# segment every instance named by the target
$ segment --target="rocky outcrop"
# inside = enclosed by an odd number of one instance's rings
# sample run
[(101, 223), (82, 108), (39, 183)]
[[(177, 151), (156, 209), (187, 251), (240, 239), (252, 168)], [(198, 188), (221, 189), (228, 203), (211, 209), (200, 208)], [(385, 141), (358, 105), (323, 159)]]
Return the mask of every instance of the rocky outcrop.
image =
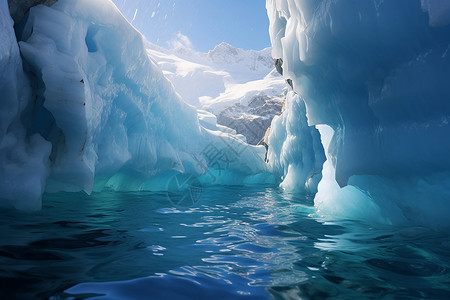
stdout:
[(43, 4), (49, 6), (57, 2), (59, 0), (8, 0), (8, 3), (11, 17), (13, 18), (15, 24), (19, 23), (23, 17), (29, 10), (31, 8), (39, 4)]
[(268, 149), (270, 145), (269, 140), (270, 131), (271, 127), (269, 126), (266, 131), (263, 138), (261, 139), (257, 145), (259, 146), (260, 145), (264, 146), (266, 150), (265, 157), (265, 162), (267, 163), (269, 162), (268, 155)]
[(282, 69), (283, 60), (280, 58), (276, 58), (278, 59), (274, 59), (274, 64), (276, 69), (279, 74), (283, 75), (283, 67)]
[(238, 133), (243, 135), (247, 138), (247, 142), (254, 145), (258, 144), (264, 136), (274, 116), (280, 113), (282, 109), (282, 105), (284, 101), (284, 97), (270, 97), (265, 94), (261, 94), (254, 97), (249, 102), (248, 106), (245, 106), (239, 103), (233, 105), (220, 112), (217, 116), (217, 122), (222, 125), (224, 125), (233, 129)]

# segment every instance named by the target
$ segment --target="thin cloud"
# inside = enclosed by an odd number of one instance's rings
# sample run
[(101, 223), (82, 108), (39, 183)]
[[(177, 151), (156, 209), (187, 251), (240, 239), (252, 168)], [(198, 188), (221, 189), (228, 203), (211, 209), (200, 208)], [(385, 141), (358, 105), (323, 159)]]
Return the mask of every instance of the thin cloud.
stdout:
[(189, 38), (185, 35), (179, 32), (178, 32), (175, 38), (168, 42), (170, 48), (175, 49), (182, 48), (193, 49), (193, 47), (192, 43)]

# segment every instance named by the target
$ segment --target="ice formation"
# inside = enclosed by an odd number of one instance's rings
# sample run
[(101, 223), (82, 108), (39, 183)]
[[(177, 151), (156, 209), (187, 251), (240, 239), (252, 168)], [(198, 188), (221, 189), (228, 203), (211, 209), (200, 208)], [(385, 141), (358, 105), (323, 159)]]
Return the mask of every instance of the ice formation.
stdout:
[(250, 146), (230, 129), (217, 125), (215, 117), (207, 113), (198, 114), (196, 109), (182, 101), (156, 64), (148, 58), (142, 37), (123, 17), (109, 0), (61, 0), (50, 7), (40, 5), (32, 8), (28, 16), (16, 30), (23, 59), (23, 67), (6, 0), (1, 0), (1, 33), (0, 64), (2, 68), (0, 89), (2, 96), (1, 115), (0, 157), (2, 161), (0, 173), (1, 204), (23, 208), (39, 209), (41, 195), (45, 187), (46, 191), (84, 191), (88, 193), (106, 186), (119, 190), (167, 190), (169, 180), (178, 174), (194, 176), (203, 184), (230, 184), (269, 181), (271, 177), (265, 174), (264, 147)]
[(7, 0), (1, 0), (0, 5), (0, 98), (0, 184), (1, 198), (0, 205), (35, 209), (39, 207), (34, 200), (40, 197), (45, 187), (45, 182), (48, 175), (48, 156), (50, 152), (50, 144), (37, 134), (27, 135), (26, 129), (21, 119), (30, 109), (30, 104), (32, 100), (32, 91), (27, 78), (23, 70), (20, 54), (13, 28), (13, 22), (9, 14)]
[[(275, 177), (282, 178), (281, 186), (286, 189), (316, 192), (315, 204), (320, 214), (373, 220), (388, 223), (411, 223), (439, 228), (450, 226), (450, 157), (450, 101), (450, 24), (450, 4), (437, 0), (395, 1), (267, 0), (273, 56), (279, 69), (296, 92), (288, 92), (284, 113), (274, 119), (269, 136), (268, 167), (264, 162), (265, 148), (246, 145), (244, 136), (218, 124), (216, 116), (184, 103), (156, 64), (149, 57), (142, 38), (108, 0), (61, 0), (52, 6), (36, 6), (14, 29), (6, 0), (0, 0), (0, 94), (2, 98), (0, 105), (0, 205), (31, 209), (38, 209), (43, 191), (94, 191), (106, 186), (119, 190), (167, 190), (169, 181), (176, 175), (193, 176), (203, 184), (224, 184), (273, 182)], [(211, 64), (174, 65), (185, 68), (187, 78), (192, 70), (218, 84), (205, 87), (196, 106), (224, 111), (223, 105), (242, 105), (250, 103), (264, 80), (273, 80), (273, 94), (284, 80), (259, 76), (271, 69), (257, 52), (248, 54), (223, 43), (206, 56)], [(258, 76), (250, 79), (237, 70), (242, 64), (252, 67)], [(228, 75), (210, 66), (231, 65)], [(230, 73), (239, 80), (245, 77), (251, 82), (228, 82)], [(269, 167), (275, 176), (267, 173)]]
[[(325, 124), (331, 127), (334, 134), (327, 150), (328, 159), (323, 171), (323, 177), (315, 202), (319, 212), (353, 217), (380, 214), (379, 218), (389, 223), (411, 223), (437, 227), (450, 226), (450, 138), (450, 83), (450, 26), (450, 12), (448, 2), (436, 0), (396, 1), (267, 0), (266, 4), (270, 21), (270, 34), (273, 47), (273, 57), (280, 60), (285, 78), (292, 80), (294, 90), (306, 102), (306, 113), (309, 125)], [(372, 201), (370, 206), (359, 204), (350, 205), (345, 209), (340, 208), (341, 203), (352, 198)], [(294, 119), (281, 126), (303, 126), (302, 120), (303, 116), (295, 115)], [(302, 155), (296, 147), (285, 150), (291, 152), (292, 158)], [(341, 187), (349, 187), (354, 190), (341, 193)]]
[(267, 143), (269, 147), (267, 159), (270, 166), (277, 178), (282, 178), (281, 187), (287, 190), (294, 191), (305, 191), (311, 193), (317, 192), (317, 186), (321, 178), (321, 172), (325, 157), (318, 130), (314, 127), (308, 125), (306, 115), (305, 105), (302, 99), (291, 90), (287, 95), (283, 113), (275, 117), (272, 123)]

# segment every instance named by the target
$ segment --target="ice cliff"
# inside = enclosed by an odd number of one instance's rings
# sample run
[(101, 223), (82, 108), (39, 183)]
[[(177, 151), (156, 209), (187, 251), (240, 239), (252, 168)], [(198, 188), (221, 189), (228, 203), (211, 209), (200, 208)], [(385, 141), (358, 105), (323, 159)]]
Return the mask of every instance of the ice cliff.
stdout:
[[(450, 126), (450, 25), (450, 12), (448, 2), (436, 0), (371, 1), (333, 0), (267, 0), (266, 4), (270, 21), (270, 34), (273, 47), (272, 54), (280, 63), (285, 78), (292, 81), (293, 89), (305, 101), (307, 121), (310, 126), (323, 124), (330, 127), (317, 126), (321, 130), (323, 144), (328, 154), (315, 204), (320, 214), (370, 218), (389, 223), (410, 223), (440, 227), (450, 225)], [(276, 133), (283, 127), (304, 126), (303, 114), (299, 112), (283, 123), (275, 121)], [(287, 147), (284, 152), (290, 152), (291, 160), (303, 155), (301, 147)]]
[(31, 8), (29, 14), (14, 31), (6, 0), (0, 0), (1, 9), (0, 78), (1, 112), (0, 159), (0, 205), (20, 208), (39, 209), (42, 191), (84, 191), (88, 193), (106, 186), (118, 190), (167, 190), (170, 179), (179, 174), (194, 177), (203, 184), (212, 184), (253, 182), (255, 175), (260, 182), (266, 167), (264, 160), (264, 147), (250, 146), (230, 129), (217, 125), (215, 117), (205, 112), (198, 114), (196, 109), (182, 101), (162, 72), (147, 55), (142, 36), (126, 21), (114, 5), (109, 0), (61, 0), (50, 7), (39, 5)]
[(13, 21), (9, 14), (7, 2), (2, 0), (0, 4), (0, 91), (1, 98), (0, 105), (0, 187), (2, 204), (12, 205), (29, 209), (35, 209), (41, 205), (35, 202), (43, 192), (49, 167), (48, 157), (50, 153), (51, 145), (38, 134), (27, 134), (26, 128), (21, 119), (29, 108), (32, 98), (32, 91), (29, 80), (23, 70), (23, 66), (13, 27)]

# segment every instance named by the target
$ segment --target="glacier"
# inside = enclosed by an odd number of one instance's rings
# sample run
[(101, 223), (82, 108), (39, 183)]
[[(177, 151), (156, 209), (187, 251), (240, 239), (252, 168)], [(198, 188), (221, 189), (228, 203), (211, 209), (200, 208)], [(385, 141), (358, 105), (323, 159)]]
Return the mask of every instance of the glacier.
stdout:
[[(227, 91), (231, 87), (249, 82), (261, 80), (274, 69), (270, 48), (266, 48), (258, 51), (238, 48), (223, 42), (206, 53), (197, 51), (184, 45), (177, 45), (176, 47), (168, 49), (146, 42), (145, 45), (149, 55), (158, 65), (162, 69), (164, 74), (174, 85), (176, 92), (178, 92), (184, 101), (198, 108), (205, 109), (210, 106), (217, 105), (220, 100), (216, 98)], [(276, 83), (284, 82), (281, 76)], [(230, 98), (229, 101), (237, 101)]]
[[(285, 190), (312, 194), (318, 215), (325, 218), (354, 218), (386, 224), (412, 224), (441, 228), (450, 226), (450, 158), (449, 120), (450, 116), (450, 58), (450, 5), (438, 0), (407, 1), (267, 0), (266, 5), (270, 22), (271, 50), (279, 76), (273, 70), (272, 60), (266, 55), (269, 50), (247, 52), (224, 43), (205, 54), (194, 53), (191, 49), (176, 49), (171, 53), (148, 44), (109, 0), (60, 0), (50, 6), (39, 5), (32, 8), (15, 24), (8, 12), (8, 1), (0, 0), (0, 68), (0, 115), (0, 205), (22, 209), (40, 209), (43, 192), (76, 191), (93, 192), (108, 188), (120, 191), (163, 191), (183, 187), (170, 185), (174, 178), (193, 179), (203, 185), (226, 184), (279, 184)], [(237, 128), (255, 120), (267, 123), (283, 104), (282, 113), (275, 117), (262, 141), (268, 148), (248, 144), (257, 142), (219, 123), (229, 125), (244, 116)], [(242, 73), (242, 64), (249, 70)]]
[[(270, 21), (270, 33), (273, 57), (280, 63), (285, 78), (291, 80), (294, 91), (305, 101), (305, 114), (295, 114), (284, 123), (274, 122), (271, 130), (278, 132), (295, 126), (303, 128), (305, 115), (309, 126), (314, 126), (320, 129), (327, 159), (314, 201), (319, 215), (378, 220), (383, 223), (424, 225), (438, 228), (450, 226), (450, 138), (450, 86), (449, 82), (450, 74), (450, 10), (447, 2), (437, 0), (397, 1), (267, 0), (266, 5)], [(305, 151), (293, 145), (283, 152), (289, 152), (291, 164)], [(276, 154), (277, 159), (282, 159), (281, 154)]]
[(179, 45), (170, 49), (166, 49), (147, 42), (146, 45), (148, 54), (158, 65), (162, 69), (164, 74), (173, 84), (176, 92), (180, 94), (183, 100), (199, 109), (208, 111), (216, 115), (219, 124), (235, 129), (237, 133), (244, 135), (248, 143), (255, 145), (260, 142), (275, 115), (279, 114), (286, 97), (287, 87), (282, 76), (275, 71), (270, 48), (266, 48), (258, 51), (237, 48), (225, 43), (221, 43), (206, 53), (199, 52), (184, 45)]
[(151, 190), (162, 191), (170, 189), (168, 182), (177, 175), (191, 176), (203, 184), (233, 184), (271, 182), (273, 178), (264, 162), (265, 147), (248, 145), (243, 137), (228, 128), (218, 125), (214, 116), (207, 112), (199, 113), (194, 107), (183, 102), (157, 65), (148, 57), (142, 36), (125, 19), (111, 1), (61, 0), (51, 6), (38, 5), (32, 8), (14, 31), (6, 0), (1, 0), (1, 13), (2, 41), (0, 51), (2, 105), (0, 157), (2, 161), (0, 173), (1, 205), (25, 209), (40, 209), (42, 192), (75, 191), (93, 192), (101, 190), (105, 187), (123, 191)]

